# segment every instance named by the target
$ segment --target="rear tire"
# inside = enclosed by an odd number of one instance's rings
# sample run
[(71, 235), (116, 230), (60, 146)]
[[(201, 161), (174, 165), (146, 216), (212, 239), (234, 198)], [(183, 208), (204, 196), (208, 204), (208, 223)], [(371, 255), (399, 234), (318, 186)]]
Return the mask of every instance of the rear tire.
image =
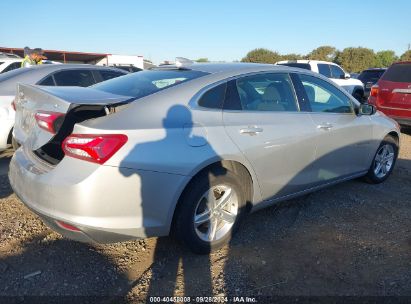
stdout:
[[(240, 179), (236, 174), (223, 168), (219, 168), (217, 173), (205, 172), (195, 177), (189, 184), (180, 199), (179, 204), (174, 219), (173, 232), (174, 236), (192, 251), (198, 254), (207, 254), (214, 250), (223, 246), (229, 242), (233, 233), (237, 229), (241, 219), (245, 212), (246, 198)], [(216, 206), (220, 204), (220, 208)]]
[(396, 140), (391, 136), (386, 136), (379, 146), (375, 154), (370, 168), (365, 178), (366, 182), (373, 184), (377, 184), (381, 183), (387, 179), (392, 172), (394, 168), (396, 160), (398, 156), (398, 145)]

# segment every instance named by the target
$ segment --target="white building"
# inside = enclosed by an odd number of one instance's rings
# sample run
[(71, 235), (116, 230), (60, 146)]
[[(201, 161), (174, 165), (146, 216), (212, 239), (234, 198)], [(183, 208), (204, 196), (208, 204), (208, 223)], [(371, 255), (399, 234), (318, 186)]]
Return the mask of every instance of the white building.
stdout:
[(108, 54), (103, 58), (96, 62), (96, 65), (115, 66), (115, 65), (122, 66), (129, 66), (131, 65), (141, 69), (144, 69), (144, 61), (143, 56), (129, 55), (122, 55)]

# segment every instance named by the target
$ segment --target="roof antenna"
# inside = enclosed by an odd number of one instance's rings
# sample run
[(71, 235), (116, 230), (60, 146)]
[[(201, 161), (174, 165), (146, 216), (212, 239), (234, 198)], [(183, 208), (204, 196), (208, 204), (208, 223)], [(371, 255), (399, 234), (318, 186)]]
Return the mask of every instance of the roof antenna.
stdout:
[(175, 64), (178, 68), (188, 66), (193, 64), (195, 63), (191, 60), (183, 57), (176, 57), (175, 62)]

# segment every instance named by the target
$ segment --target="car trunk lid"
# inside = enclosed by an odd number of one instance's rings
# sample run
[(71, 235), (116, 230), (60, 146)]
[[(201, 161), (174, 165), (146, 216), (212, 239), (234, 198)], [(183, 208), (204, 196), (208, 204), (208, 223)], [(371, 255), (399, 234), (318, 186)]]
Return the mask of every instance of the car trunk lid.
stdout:
[(411, 109), (411, 83), (399, 82), (395, 82), (384, 80), (380, 80), (378, 84), (379, 88), (379, 105), (386, 108), (396, 110), (394, 109), (402, 110), (407, 109)]
[[(80, 119), (85, 120), (91, 118), (105, 115), (110, 113), (110, 107), (114, 105), (124, 104), (134, 100), (133, 97), (117, 95), (90, 88), (70, 87), (48, 87), (22, 84), (18, 84), (18, 88), (15, 102), (16, 108), (16, 116), (14, 130), (14, 135), (16, 139), (23, 147), (33, 151), (36, 151), (57, 137), (61, 137), (61, 131), (67, 122), (70, 112), (78, 112), (77, 108), (84, 107), (87, 114), (82, 113), (81, 118), (77, 115), (75, 119), (71, 122), (72, 126)], [(42, 121), (50, 119), (46, 117), (50, 112), (53, 115), (51, 123), (56, 123), (55, 128), (55, 132), (51, 132), (41, 125)]]

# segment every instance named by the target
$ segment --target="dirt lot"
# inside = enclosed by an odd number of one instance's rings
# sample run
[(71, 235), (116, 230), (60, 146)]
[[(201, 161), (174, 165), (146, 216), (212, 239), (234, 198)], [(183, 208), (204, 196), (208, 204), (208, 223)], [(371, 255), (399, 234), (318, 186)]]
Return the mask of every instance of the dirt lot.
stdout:
[(382, 295), (411, 296), (411, 135), (402, 134), (402, 146), (396, 168), (390, 179), (379, 185), (368, 185), (359, 180), (350, 181), (298, 199), (256, 213), (248, 217), (230, 245), (208, 256), (196, 256), (184, 250), (167, 238), (153, 239), (109, 245), (89, 245), (66, 240), (50, 230), (17, 199), (10, 188), (6, 174), (10, 153), (3, 153), (0, 157), (0, 296), (47, 295), (104, 295), (100, 302), (143, 302), (147, 295), (171, 296), (176, 295), (255, 295), (324, 296), (347, 295), (378, 296)]

